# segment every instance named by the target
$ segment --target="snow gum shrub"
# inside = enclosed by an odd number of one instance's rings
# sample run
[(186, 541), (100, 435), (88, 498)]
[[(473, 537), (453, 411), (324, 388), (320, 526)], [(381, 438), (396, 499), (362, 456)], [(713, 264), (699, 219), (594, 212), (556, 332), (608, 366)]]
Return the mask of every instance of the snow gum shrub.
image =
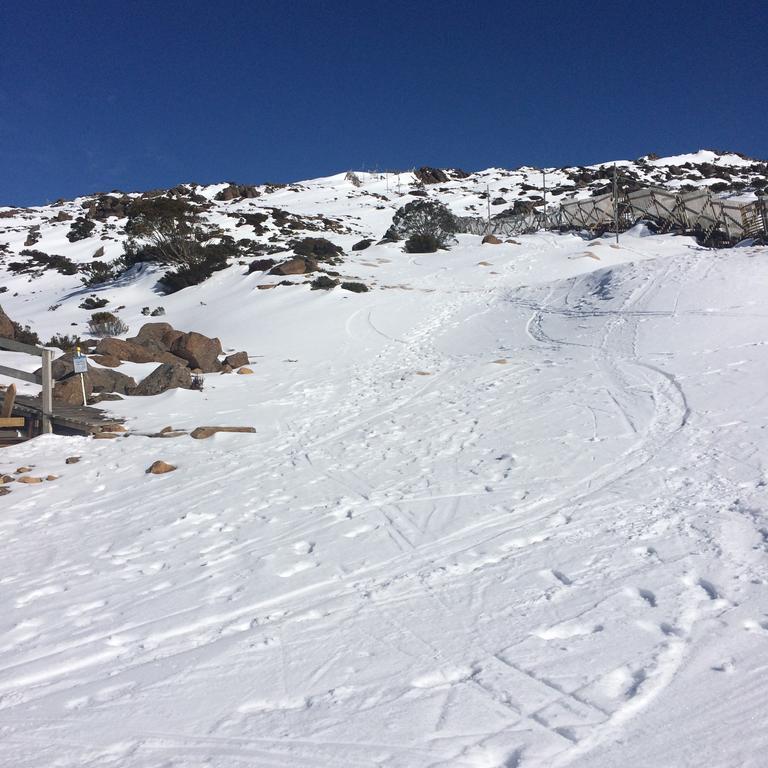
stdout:
[(204, 245), (197, 242), (191, 261), (181, 265), (174, 270), (165, 273), (160, 280), (166, 294), (174, 293), (187, 287), (199, 284), (206, 280), (216, 271), (224, 269), (228, 266), (228, 259), (237, 257), (239, 253), (238, 249), (232, 238), (228, 236), (218, 238), (219, 242), (209, 242)]
[(78, 347), (82, 346), (82, 342), (79, 336), (75, 335), (59, 334), (55, 334), (50, 340), (46, 346), (59, 348), (65, 352), (74, 352)]
[(91, 334), (99, 337), (116, 336), (128, 332), (128, 326), (116, 316), (110, 312), (94, 312), (91, 317), (88, 324)]
[[(419, 252), (432, 252), (438, 248), (447, 248), (450, 243), (454, 242), (453, 234), (457, 228), (456, 220), (445, 205), (435, 200), (417, 200), (408, 203), (397, 211), (393, 218), (393, 223), (383, 237), (395, 240), (412, 238), (416, 235), (420, 238), (432, 238), (429, 242), (438, 244), (432, 250)], [(419, 241), (423, 244), (427, 243), (426, 239)]]
[(23, 344), (36, 345), (40, 345), (40, 340), (38, 334), (27, 325), (23, 326), (17, 322), (12, 323), (14, 330), (14, 336), (15, 340)]
[(94, 222), (84, 217), (78, 217), (72, 224), (69, 231), (66, 236), (69, 241), (73, 243), (88, 238), (96, 226)]
[(160, 282), (166, 293), (172, 293), (202, 282), (216, 271), (226, 268), (228, 259), (239, 257), (240, 251), (232, 238), (207, 231), (200, 226), (200, 209), (187, 200), (162, 196), (148, 199), (138, 199), (131, 204), (126, 229), (129, 239), (125, 247), (125, 260), (127, 267), (142, 261), (150, 261), (174, 268), (162, 275)]
[(444, 247), (439, 239), (433, 235), (427, 234), (414, 234), (405, 241), (405, 251), (412, 254), (433, 253), (439, 249)]
[(81, 278), (81, 282), (88, 287), (110, 282), (118, 278), (126, 269), (127, 265), (123, 258), (119, 258), (111, 262), (94, 262), (90, 264), (82, 265), (80, 269), (85, 274)]

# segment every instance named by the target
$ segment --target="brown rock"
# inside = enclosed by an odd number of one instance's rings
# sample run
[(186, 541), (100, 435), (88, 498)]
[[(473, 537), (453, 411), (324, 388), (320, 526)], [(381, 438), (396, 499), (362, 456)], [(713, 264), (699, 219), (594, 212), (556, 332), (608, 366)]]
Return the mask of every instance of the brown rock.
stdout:
[(11, 339), (15, 339), (15, 330), (12, 322), (0, 306), (0, 338)]
[(210, 338), (196, 332), (189, 332), (176, 339), (173, 344), (170, 351), (187, 362), (191, 368), (199, 368), (206, 373), (219, 371), (221, 367), (217, 357), (223, 352), (219, 338)]
[(503, 242), (493, 234), (486, 234), (482, 240), (482, 244), (500, 244)]
[(140, 345), (134, 342), (109, 337), (99, 341), (95, 349), (95, 353), (99, 355), (105, 355), (116, 358), (120, 360), (138, 363), (157, 362), (156, 356)]
[(118, 435), (114, 433), (104, 432), (99, 432), (97, 433), (93, 433), (92, 436), (93, 439), (114, 439), (118, 437)]
[(94, 362), (101, 366), (113, 368), (121, 365), (122, 361), (118, 358), (114, 356), (110, 355), (96, 355), (91, 358), (93, 362)]
[(183, 332), (175, 329), (167, 322), (152, 322), (143, 324), (136, 336), (127, 340), (140, 345), (155, 349), (159, 346), (161, 350), (166, 352), (170, 351), (173, 344), (177, 339), (185, 335)]
[(57, 401), (74, 405), (83, 405), (83, 384), (85, 388), (86, 400), (88, 400), (93, 393), (93, 386), (87, 375), (81, 385), (81, 377), (78, 375), (73, 375), (68, 378), (56, 382), (53, 391), (53, 398)]
[(56, 476), (51, 474), (47, 476), (46, 476), (45, 480), (48, 481), (54, 481), (58, 479), (58, 476)]
[(101, 427), (100, 431), (106, 433), (123, 433), (127, 432), (127, 428), (121, 424), (106, 424)]
[(238, 369), (237, 374), (244, 375), (249, 375), (254, 373), (254, 371), (249, 367), (242, 367)]
[(176, 467), (161, 460), (156, 460), (146, 471), (146, 473), (151, 474), (162, 474), (174, 471), (176, 470)]
[(77, 456), (74, 456), (66, 458), (65, 463), (69, 465), (70, 464), (74, 464), (79, 462), (81, 457)]
[(243, 351), (225, 356), (225, 363), (232, 368), (237, 368), (248, 365), (249, 359), (247, 352)]
[(3, 496), (8, 494), (11, 492), (10, 489), (2, 486), (0, 486), (0, 496)]
[(191, 432), (190, 436), (195, 439), (205, 439), (210, 437), (214, 434), (218, 432), (243, 433), (254, 433), (257, 431), (252, 427), (221, 427), (210, 426), (206, 427), (198, 427)]
[(15, 470), (16, 474), (26, 473), (31, 471), (32, 467), (24, 466), (20, 466), (22, 467), (19, 467)]
[(277, 265), (270, 270), (269, 274), (286, 276), (291, 275), (304, 274), (308, 272), (314, 271), (318, 268), (316, 263), (301, 257), (296, 257)]
[(15, 478), (14, 478), (10, 475), (5, 474), (0, 476), (0, 484), (7, 484), (15, 481)]
[(25, 475), (17, 479), (17, 482), (25, 484), (38, 484), (43, 482), (43, 477), (37, 477), (29, 475)]
[(232, 367), (225, 363), (225, 365), (224, 363), (220, 372), (221, 375), (227, 374), (231, 374), (233, 371)]

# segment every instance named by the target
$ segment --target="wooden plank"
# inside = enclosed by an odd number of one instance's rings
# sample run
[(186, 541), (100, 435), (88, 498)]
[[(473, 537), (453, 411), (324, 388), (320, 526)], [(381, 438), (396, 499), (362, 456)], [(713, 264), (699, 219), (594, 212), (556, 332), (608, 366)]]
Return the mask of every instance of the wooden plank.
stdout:
[(25, 421), (24, 417), (0, 417), (0, 428), (18, 427), (22, 427), (25, 425)]
[(39, 384), (39, 383), (35, 375), (27, 372), (0, 365), (0, 374), (15, 378), (35, 384)]
[(6, 350), (22, 352), (42, 357), (44, 348), (27, 344), (26, 344), (13, 340), (4, 338), (0, 338), (0, 349), (6, 349)]
[(16, 395), (16, 388), (15, 384), (11, 384), (5, 392), (2, 405), (0, 408), (0, 418), (8, 418), (12, 416)]

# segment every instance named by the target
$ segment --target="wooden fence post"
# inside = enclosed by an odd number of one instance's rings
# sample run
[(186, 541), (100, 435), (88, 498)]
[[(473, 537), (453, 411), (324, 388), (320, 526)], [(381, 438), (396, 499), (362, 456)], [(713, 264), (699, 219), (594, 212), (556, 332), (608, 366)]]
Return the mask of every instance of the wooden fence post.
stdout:
[(53, 355), (53, 350), (47, 349), (42, 349), (42, 433), (52, 433), (53, 400), (53, 386), (51, 366)]

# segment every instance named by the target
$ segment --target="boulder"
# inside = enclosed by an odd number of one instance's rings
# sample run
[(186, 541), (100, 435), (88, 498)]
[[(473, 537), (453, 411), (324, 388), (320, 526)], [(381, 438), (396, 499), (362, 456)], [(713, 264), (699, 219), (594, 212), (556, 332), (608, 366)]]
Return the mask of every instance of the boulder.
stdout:
[(147, 396), (159, 394), (170, 389), (178, 388), (191, 389), (192, 385), (192, 375), (190, 370), (185, 367), (168, 363), (164, 363), (159, 366), (136, 387), (127, 394), (138, 396)]
[(351, 249), (353, 251), (361, 251), (366, 249), (372, 245), (373, 241), (370, 239), (363, 239), (354, 244)]
[(57, 380), (53, 390), (53, 397), (55, 401), (61, 402), (74, 405), (83, 405), (83, 385), (85, 389), (86, 401), (93, 393), (93, 386), (86, 376), (82, 384), (80, 375), (72, 375), (61, 380)]
[(175, 466), (165, 462), (161, 460), (156, 460), (158, 461), (153, 462), (150, 466), (146, 471), (147, 474), (163, 474), (177, 470)]
[(493, 234), (486, 234), (482, 240), (482, 244), (500, 244), (503, 242)]
[(0, 306), (0, 338), (10, 339), (14, 339), (15, 335), (15, 331), (13, 323)]
[(251, 368), (247, 367), (242, 367), (237, 370), (237, 374), (242, 375), (250, 375), (254, 373), (254, 372)]
[(81, 457), (77, 456), (70, 456), (72, 457), (67, 457), (65, 461), (66, 464), (74, 464), (79, 462)]
[(238, 368), (249, 364), (249, 357), (246, 351), (242, 351), (227, 356), (224, 362), (231, 368)]
[(275, 266), (269, 272), (269, 274), (286, 276), (291, 275), (304, 274), (308, 272), (316, 271), (317, 267), (317, 262), (300, 257), (296, 257)]
[(160, 347), (162, 351), (170, 351), (175, 341), (184, 335), (184, 332), (176, 330), (168, 322), (150, 322), (143, 324), (137, 335), (127, 340), (136, 344), (154, 349)]
[(100, 340), (94, 351), (100, 355), (106, 355), (117, 358), (123, 361), (138, 363), (157, 362), (156, 355), (150, 352), (142, 346), (132, 341), (125, 340), (109, 337)]
[(136, 381), (132, 378), (120, 372), (109, 369), (90, 368), (85, 377), (86, 381), (90, 381), (93, 391), (98, 393), (105, 392), (112, 392), (120, 394), (126, 394), (136, 387)]
[(112, 368), (118, 367), (123, 363), (119, 358), (109, 355), (96, 355), (91, 358), (95, 363), (101, 366)]
[(214, 434), (219, 432), (240, 433), (254, 433), (257, 431), (252, 427), (227, 427), (208, 426), (204, 427), (198, 427), (191, 432), (190, 436), (195, 439), (204, 439), (208, 438)]
[(191, 368), (198, 368), (205, 373), (218, 371), (222, 367), (217, 358), (222, 352), (222, 347), (218, 338), (210, 338), (196, 332), (189, 332), (176, 339), (172, 346), (170, 351), (187, 362)]

